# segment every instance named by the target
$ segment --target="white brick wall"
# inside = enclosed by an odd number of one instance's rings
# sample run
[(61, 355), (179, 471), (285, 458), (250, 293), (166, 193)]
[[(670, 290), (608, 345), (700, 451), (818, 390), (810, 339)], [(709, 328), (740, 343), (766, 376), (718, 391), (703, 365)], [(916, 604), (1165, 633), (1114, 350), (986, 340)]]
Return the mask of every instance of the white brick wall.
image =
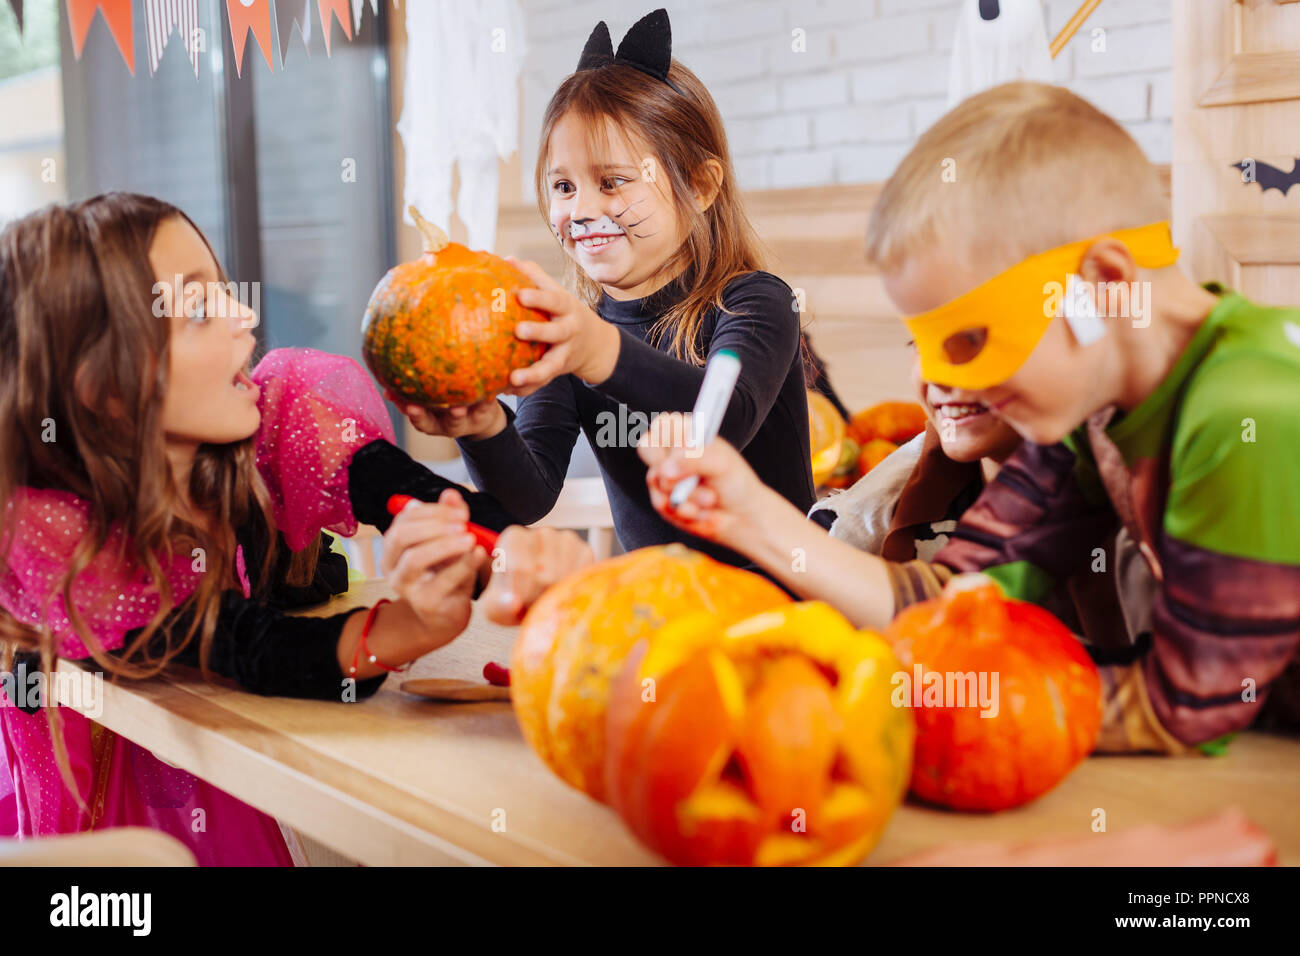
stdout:
[[(960, 0), (523, 0), (529, 48), (522, 101), (525, 196), (533, 195), (530, 178), (543, 108), (559, 81), (572, 70), (590, 29), (603, 17), (609, 24), (615, 47), (633, 21), (659, 4), (668, 7), (674, 31), (674, 55), (697, 73), (709, 88), (725, 118), (738, 177), (744, 188), (756, 189), (876, 181), (887, 177), (920, 133), (945, 112), (949, 58)], [(1171, 0), (1105, 0), (1054, 63), (1055, 79), (1117, 117), (1157, 163), (1171, 160)], [(1055, 35), (1078, 6), (1080, 0), (1044, 0), (1049, 37)]]

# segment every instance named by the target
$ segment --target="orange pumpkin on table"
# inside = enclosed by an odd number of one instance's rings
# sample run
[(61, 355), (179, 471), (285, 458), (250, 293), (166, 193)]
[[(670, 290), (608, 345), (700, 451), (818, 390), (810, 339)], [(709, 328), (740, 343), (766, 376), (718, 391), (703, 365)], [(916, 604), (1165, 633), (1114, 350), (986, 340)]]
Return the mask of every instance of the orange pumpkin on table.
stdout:
[(515, 713), (527, 742), (560, 778), (598, 800), (604, 800), (604, 764), (606, 707), (610, 685), (630, 648), (668, 622), (691, 611), (703, 610), (713, 615), (721, 627), (761, 610), (789, 603), (789, 597), (771, 582), (753, 573), (727, 565), (678, 544), (643, 548), (587, 567), (554, 584), (528, 609), (517, 637), (510, 666), (511, 694)]
[(510, 371), (533, 364), (545, 353), (547, 345), (518, 339), (513, 332), (520, 321), (548, 321), (548, 315), (519, 305), (515, 292), (532, 284), (525, 275), (501, 258), (453, 243), (413, 207), (409, 208), (424, 237), (424, 253), (419, 259), (396, 266), (385, 275), (372, 293), (365, 314), (362, 357), (376, 379), (404, 401), (427, 407), (469, 404), (500, 393), (508, 387)]
[[(1094, 749), (1103, 714), (1097, 669), (1081, 644), (1055, 616), (1033, 604), (1005, 599), (998, 585), (984, 575), (954, 577), (939, 598), (911, 606), (897, 615), (886, 633), (910, 680), (900, 688), (915, 712), (917, 735), (911, 790), (923, 800), (960, 810), (991, 811), (1022, 805), (1051, 789)], [(989, 703), (969, 698), (977, 694), (982, 680)]]
[(857, 863), (871, 850), (906, 789), (913, 745), (912, 714), (891, 703), (890, 684), (898, 662), (879, 635), (855, 631), (843, 617), (822, 602), (803, 602), (769, 610), (727, 627), (707, 612), (682, 617), (633, 649), (611, 693), (606, 751), (606, 789), (609, 801), (640, 839), (675, 864), (784, 865)]
[(925, 429), (927, 420), (923, 408), (915, 402), (885, 401), (862, 410), (853, 415), (841, 445), (841, 456), (830, 474), (822, 478), (814, 467), (815, 484), (832, 488), (847, 489), (902, 444), (910, 440)]
[(862, 446), (857, 463), (860, 476), (866, 474), (900, 446), (886, 439), (872, 439)]
[(862, 446), (874, 439), (881, 439), (892, 442), (897, 445), (907, 441), (924, 431), (927, 421), (924, 410), (917, 402), (893, 401), (884, 401), (869, 407), (854, 414), (848, 427), (848, 434)]

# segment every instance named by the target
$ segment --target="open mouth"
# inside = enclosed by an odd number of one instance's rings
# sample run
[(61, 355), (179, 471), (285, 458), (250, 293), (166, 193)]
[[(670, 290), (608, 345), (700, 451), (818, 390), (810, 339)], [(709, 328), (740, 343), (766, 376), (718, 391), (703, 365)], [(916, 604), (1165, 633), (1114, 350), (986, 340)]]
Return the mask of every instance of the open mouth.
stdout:
[(239, 373), (232, 379), (232, 385), (236, 390), (256, 396), (259, 392), (259, 388), (251, 379), (245, 371), (241, 369)]
[(990, 408), (982, 403), (949, 403), (936, 406), (936, 410), (942, 420), (949, 420), (959, 424), (966, 423), (986, 415), (990, 412)]
[(571, 220), (568, 225), (569, 238), (587, 253), (597, 253), (626, 235), (624, 229), (608, 215), (580, 222)]
[(601, 249), (613, 242), (619, 239), (623, 238), (623, 234), (602, 234), (600, 235), (585, 236), (574, 240), (575, 243), (586, 251), (593, 252)]

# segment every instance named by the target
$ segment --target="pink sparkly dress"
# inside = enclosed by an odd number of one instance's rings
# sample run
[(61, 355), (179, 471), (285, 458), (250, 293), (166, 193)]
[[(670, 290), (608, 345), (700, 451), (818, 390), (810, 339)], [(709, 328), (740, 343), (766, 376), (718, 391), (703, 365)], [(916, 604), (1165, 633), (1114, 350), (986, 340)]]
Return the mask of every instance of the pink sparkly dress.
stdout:
[[(41, 836), (133, 825), (151, 827), (172, 834), (191, 848), (201, 865), (292, 865), (290, 854), (277, 821), (68, 708), (58, 708), (73, 775), (91, 814), (85, 814), (60, 776), (45, 712), (29, 715), (7, 700), (0, 688), (0, 835)], [(348, 464), (354, 452), (375, 439), (396, 440), (385, 406), (370, 378), (354, 360), (301, 347), (270, 351), (251, 373), (260, 390), (261, 425), (257, 437), (257, 467), (274, 501), (277, 526), (294, 552), (305, 547), (325, 529), (350, 537), (358, 529), (348, 490)], [(23, 488), (8, 505), (5, 522), (18, 522), (8, 564), (0, 578), (0, 606), (25, 623), (49, 625), (57, 639), (60, 657), (76, 660), (90, 655), (74, 631), (56, 587), (75, 546), (88, 527), (89, 504), (68, 492)], [(123, 537), (120, 524), (112, 530), (107, 544), (74, 582), (71, 593), (81, 615), (105, 650), (121, 648), (127, 631), (145, 626), (158, 608), (158, 595), (148, 587), (148, 574), (121, 561)], [(178, 605), (193, 592), (199, 580), (188, 552), (165, 565)], [(252, 596), (242, 546), (234, 556), (245, 599)]]

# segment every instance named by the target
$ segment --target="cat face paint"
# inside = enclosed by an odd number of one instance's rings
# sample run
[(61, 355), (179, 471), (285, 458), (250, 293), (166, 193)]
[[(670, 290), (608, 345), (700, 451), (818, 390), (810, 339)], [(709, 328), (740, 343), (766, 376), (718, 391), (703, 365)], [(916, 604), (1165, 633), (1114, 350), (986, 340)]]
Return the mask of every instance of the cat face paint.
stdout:
[(605, 237), (611, 237), (625, 234), (625, 229), (607, 215), (602, 215), (598, 220), (569, 221), (569, 229), (570, 237), (576, 241)]
[(675, 207), (664, 187), (642, 173), (646, 164), (620, 132), (610, 128), (601, 156), (590, 155), (588, 132), (581, 121), (570, 114), (561, 118), (553, 127), (547, 146), (548, 220), (553, 233), (576, 264), (611, 297), (624, 300), (643, 297), (661, 286), (667, 278), (664, 267), (684, 241)]

